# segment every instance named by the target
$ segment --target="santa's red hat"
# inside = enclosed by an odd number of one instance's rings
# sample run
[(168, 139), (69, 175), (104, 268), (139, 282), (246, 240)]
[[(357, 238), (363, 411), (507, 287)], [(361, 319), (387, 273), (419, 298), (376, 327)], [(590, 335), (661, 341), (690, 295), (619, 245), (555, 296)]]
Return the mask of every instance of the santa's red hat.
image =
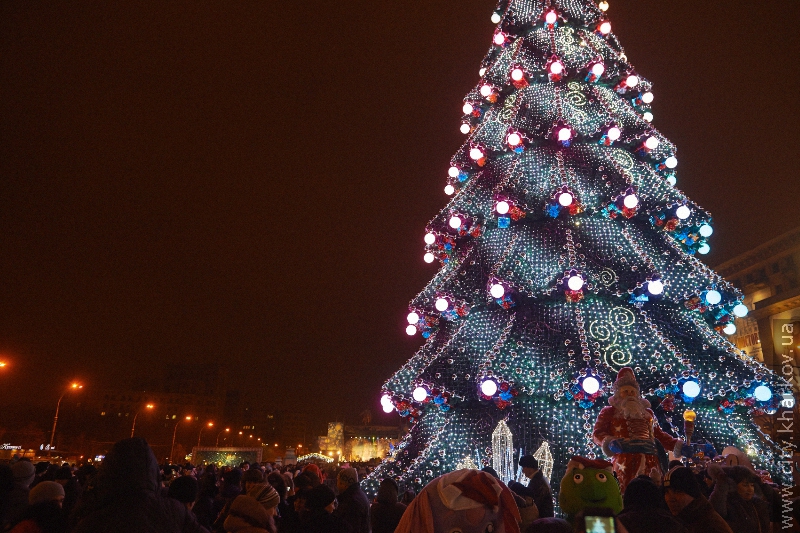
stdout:
[(613, 389), (616, 393), (619, 389), (624, 386), (629, 386), (634, 387), (638, 392), (640, 388), (633, 371), (630, 367), (623, 367), (619, 372), (616, 380), (613, 385)]
[(608, 470), (609, 472), (613, 470), (613, 466), (611, 462), (600, 459), (591, 459), (580, 456), (572, 456), (568, 462), (566, 470), (569, 472), (574, 469), (578, 469), (581, 470), (587, 468), (601, 470)]

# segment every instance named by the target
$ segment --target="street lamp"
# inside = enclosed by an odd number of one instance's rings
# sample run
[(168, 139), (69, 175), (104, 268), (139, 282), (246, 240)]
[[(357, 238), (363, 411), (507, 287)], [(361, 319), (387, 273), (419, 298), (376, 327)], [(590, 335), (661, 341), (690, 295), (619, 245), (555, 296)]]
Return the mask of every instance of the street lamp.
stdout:
[(83, 388), (84, 386), (74, 381), (59, 398), (55, 415), (53, 427), (51, 433), (51, 437), (48, 450), (48, 458), (51, 457), (53, 447), (55, 431), (56, 431), (58, 416), (61, 402), (65, 394), (68, 392), (76, 391)]
[[(131, 438), (133, 438), (135, 429), (136, 422), (138, 415), (141, 411), (141, 409), (138, 409), (134, 417), (132, 427), (131, 434)], [(145, 407), (146, 409), (151, 410), (154, 408), (154, 404), (147, 404)]]
[[(173, 454), (174, 448), (177, 429), (178, 426), (181, 420), (178, 420), (176, 423), (174, 428), (172, 441), (169, 458), (170, 463), (174, 462), (173, 461)], [(185, 419), (187, 421), (191, 421), (193, 417), (189, 416), (186, 416)]]
[(219, 436), (224, 432), (230, 432), (230, 428), (226, 428), (218, 433), (216, 438), (215, 447), (218, 447), (219, 441)]
[[(204, 426), (201, 426), (198, 437), (198, 442), (197, 446), (199, 447), (201, 442), (201, 437)], [(214, 426), (214, 423), (212, 422), (208, 422), (206, 426), (210, 428)]]

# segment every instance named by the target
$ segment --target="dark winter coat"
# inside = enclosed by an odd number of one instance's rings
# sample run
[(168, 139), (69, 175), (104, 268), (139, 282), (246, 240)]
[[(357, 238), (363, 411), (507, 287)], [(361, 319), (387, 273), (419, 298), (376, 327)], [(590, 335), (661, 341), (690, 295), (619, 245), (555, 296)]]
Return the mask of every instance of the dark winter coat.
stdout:
[(353, 483), (344, 491), (338, 495), (338, 507), (333, 513), (340, 518), (352, 528), (353, 533), (370, 533), (370, 525), (369, 510), (370, 504), (368, 499), (358, 483)]
[(376, 499), (370, 508), (370, 520), (372, 533), (393, 533), (406, 509), (406, 505), (398, 501), (398, 487), (390, 480), (385, 480), (379, 487)]
[(172, 499), (160, 496), (158, 476), (159, 470), (155, 456), (146, 441), (141, 438), (129, 438), (116, 443), (106, 457), (98, 472), (96, 489), (74, 510), (78, 523), (72, 533), (208, 533), (206, 529), (200, 526), (184, 505)]
[(508, 487), (520, 496), (532, 498), (538, 509), (540, 518), (554, 517), (554, 506), (552, 492), (548, 482), (540, 469), (530, 481), (527, 487), (518, 482), (511, 482)]
[(618, 520), (623, 524), (629, 533), (686, 533), (686, 529), (683, 524), (668, 511), (657, 508), (648, 508), (636, 506), (623, 509), (617, 516)]
[(709, 500), (714, 508), (728, 524), (734, 533), (768, 533), (770, 529), (770, 515), (769, 504), (757, 496), (748, 501), (740, 497), (736, 490), (736, 485), (730, 480), (724, 477), (717, 481)]
[(731, 529), (722, 517), (717, 513), (709, 502), (704, 496), (697, 497), (676, 516), (684, 525), (688, 533), (733, 533)]
[(339, 517), (327, 512), (325, 509), (315, 509), (308, 514), (304, 519), (301, 531), (304, 533), (355, 533), (349, 524)]

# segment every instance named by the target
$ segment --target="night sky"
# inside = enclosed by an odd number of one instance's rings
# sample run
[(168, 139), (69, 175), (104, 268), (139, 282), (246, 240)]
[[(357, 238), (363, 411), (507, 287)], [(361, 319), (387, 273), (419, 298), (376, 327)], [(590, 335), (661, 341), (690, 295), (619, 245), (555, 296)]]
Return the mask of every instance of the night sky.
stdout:
[[(367, 407), (379, 412), (379, 386), (414, 353), (422, 339), (404, 335), (407, 305), (437, 270), (422, 261), (424, 226), (448, 201), (443, 192), (449, 159), (465, 138), (459, 132), (462, 98), (478, 81), (478, 67), (492, 39), (492, 0), (336, 1), (247, 1), (55, 2), (11, 0), (0, 3), (0, 353), (10, 364), (0, 372), (0, 406), (22, 401), (51, 406), (64, 382), (78, 376), (90, 387), (124, 386), (145, 373), (161, 372), (165, 362), (226, 364), (236, 387), (256, 391), (274, 408), (306, 407), (318, 420), (355, 419)], [(800, 182), (797, 167), (800, 38), (797, 1), (727, 2), (609, 0), (611, 25), (639, 73), (654, 83), (654, 125), (678, 146), (678, 187), (714, 215), (715, 232), (707, 262), (717, 264), (797, 225)], [(398, 415), (380, 415), (372, 420), (396, 424)]]

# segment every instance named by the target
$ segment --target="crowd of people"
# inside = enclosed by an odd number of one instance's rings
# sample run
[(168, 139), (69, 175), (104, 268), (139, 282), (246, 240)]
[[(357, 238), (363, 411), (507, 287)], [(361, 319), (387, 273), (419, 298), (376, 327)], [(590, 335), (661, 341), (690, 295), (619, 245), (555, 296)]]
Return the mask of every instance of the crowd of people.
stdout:
[[(384, 478), (371, 502), (358, 483), (367, 471), (347, 465), (322, 469), (315, 464), (278, 468), (273, 464), (242, 464), (237, 467), (159, 465), (149, 445), (139, 437), (117, 442), (97, 470), (91, 464), (78, 467), (20, 459), (0, 466), (0, 514), (3, 530), (15, 533), (174, 532), (197, 533), (389, 533), (489, 532), (501, 533), (596, 532), (661, 533), (768, 533), (786, 526), (779, 493), (747, 466), (715, 463), (702, 470), (690, 469), (675, 460), (664, 476), (636, 476), (626, 487), (619, 509), (586, 507), (575, 513), (557, 519), (553, 493), (536, 459), (525, 455), (518, 463), (528, 483), (503, 483), (492, 469), (458, 471), (439, 477), (417, 494), (400, 488), (394, 479)], [(578, 476), (590, 470), (574, 470)]]

